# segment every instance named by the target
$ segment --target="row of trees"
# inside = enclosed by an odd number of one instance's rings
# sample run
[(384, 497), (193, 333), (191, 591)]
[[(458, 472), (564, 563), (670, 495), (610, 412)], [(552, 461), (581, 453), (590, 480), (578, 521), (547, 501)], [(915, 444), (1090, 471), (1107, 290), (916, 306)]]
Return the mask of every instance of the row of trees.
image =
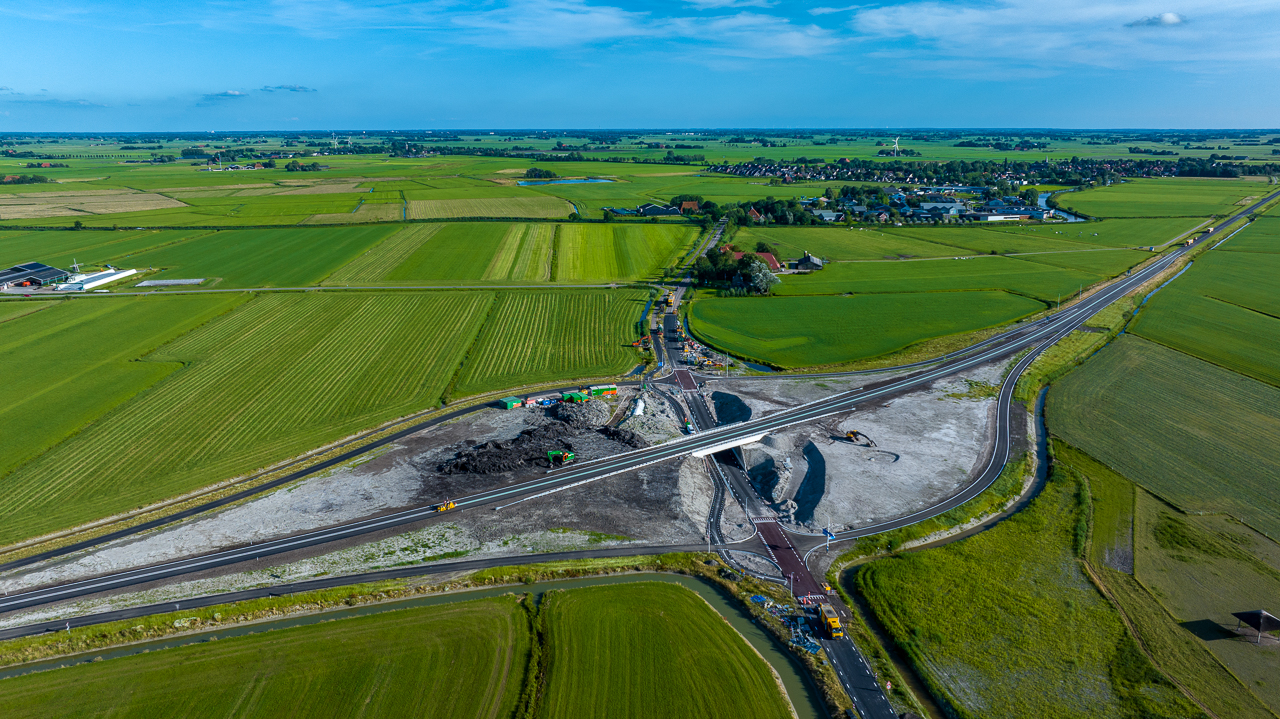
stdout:
[[(730, 287), (741, 288), (761, 294), (770, 294), (772, 287), (780, 282), (779, 278), (771, 272), (768, 265), (755, 253), (744, 253), (741, 258), (735, 260), (732, 252), (724, 252), (714, 248), (709, 255), (698, 258), (694, 266), (694, 274), (701, 283), (708, 284), (727, 281)], [(769, 246), (764, 245), (766, 252)]]

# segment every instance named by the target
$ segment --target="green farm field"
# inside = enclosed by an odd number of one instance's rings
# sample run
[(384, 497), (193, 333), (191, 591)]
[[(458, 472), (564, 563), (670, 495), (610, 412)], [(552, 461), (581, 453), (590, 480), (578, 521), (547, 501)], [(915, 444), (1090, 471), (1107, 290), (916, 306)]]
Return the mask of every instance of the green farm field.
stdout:
[(690, 328), (697, 337), (734, 354), (784, 368), (837, 364), (882, 355), (932, 337), (972, 331), (1003, 324), (1042, 310), (1043, 304), (1012, 293), (994, 291), (873, 294), (869, 295), (751, 298), (705, 298), (694, 303), (690, 312)]
[(348, 228), (322, 228), (219, 231), (132, 255), (122, 261), (140, 269), (154, 267), (161, 271), (145, 279), (198, 278), (219, 278), (218, 288), (301, 287), (316, 285), (334, 271), (395, 231), (394, 226), (364, 226)]
[(178, 362), (138, 362), (137, 358), (245, 301), (239, 296), (191, 296), (164, 298), (63, 300), (59, 302), (5, 302), (0, 305), (0, 319), (10, 319), (0, 326), (0, 361), (9, 387), (22, 388), (0, 410), (0, 478), (80, 430), (103, 415), (182, 367)]
[(697, 229), (686, 226), (640, 225), (560, 225), (554, 277), (558, 282), (595, 282), (619, 279), (634, 279), (651, 278), (676, 258), (697, 237)]
[(1276, 386), (1280, 386), (1280, 287), (1275, 280), (1280, 274), (1280, 254), (1257, 252), (1223, 252), (1219, 250), (1205, 253), (1179, 277), (1151, 297), (1133, 323), (1132, 330), (1135, 334)]
[(1128, 634), (1117, 612), (1089, 581), (1076, 559), (1080, 482), (1056, 469), (1042, 492), (1026, 508), (984, 532), (944, 546), (873, 561), (857, 572), (857, 585), (880, 620), (934, 692), (962, 718), (1175, 716), (1199, 716), (1198, 710), (1150, 665)]
[(609, 291), (532, 291), (499, 293), (478, 337), (460, 371), (451, 397), (461, 397), (508, 387), (562, 378), (609, 376), (623, 373), (636, 366), (638, 356), (629, 344), (638, 338), (636, 327), (649, 293), (638, 290)]
[(1280, 217), (1270, 216), (1262, 216), (1253, 222), (1246, 228), (1233, 236), (1219, 247), (1220, 250), (1231, 252), (1252, 252), (1257, 253), (1280, 254)]
[(811, 274), (787, 276), (774, 289), (776, 295), (787, 296), (856, 293), (902, 293), (971, 290), (1006, 290), (1046, 302), (1073, 295), (1082, 287), (1087, 288), (1105, 279), (1099, 275), (1001, 256), (980, 256), (965, 260), (945, 259), (871, 263), (837, 262)]
[(560, 218), (568, 216), (574, 210), (571, 204), (559, 198), (537, 196), (531, 197), (475, 198), (408, 200), (407, 219), (423, 219), (485, 217), (541, 218)]
[(1064, 208), (1072, 207), (1088, 215), (1096, 217), (1204, 217), (1212, 215), (1224, 215), (1241, 209), (1249, 204), (1247, 198), (1258, 199), (1275, 189), (1269, 184), (1236, 180), (1185, 178), (1142, 179), (1138, 178), (1105, 187), (1057, 195), (1059, 205)]
[(0, 682), (0, 704), (9, 718), (113, 716), (177, 716), (190, 717), (263, 716), (295, 717), (384, 716), (507, 718), (516, 714), (532, 641), (526, 612), (512, 597), (503, 597), (432, 607), (401, 610), (212, 641), (11, 678)]
[(601, 586), (547, 594), (544, 599), (550, 657), (538, 717), (648, 717), (671, 716), (726, 717), (792, 717), (792, 709), (767, 663), (702, 599), (686, 588), (663, 583), (643, 585)]
[(1272, 538), (1280, 537), (1280, 504), (1273, 489), (1280, 478), (1280, 464), (1272, 448), (1280, 444), (1279, 389), (1126, 333), (1050, 388), (1045, 412), (1052, 432), (1156, 495), (1188, 511), (1230, 514)]
[[(439, 404), (442, 392), (480, 328), (493, 297), (490, 293), (372, 294), (284, 294), (261, 295), (199, 329), (148, 353), (161, 340), (174, 336), (160, 321), (189, 327), (196, 319), (181, 319), (181, 310), (201, 317), (240, 301), (223, 295), (196, 300), (107, 298), (75, 300), (72, 311), (109, 313), (134, 304), (143, 309), (123, 326), (101, 325), (111, 336), (94, 372), (67, 359), (67, 370), (78, 369), (83, 380), (65, 390), (87, 398), (102, 394), (97, 418), (77, 409), (73, 427), (96, 421), (4, 477), (6, 491), (0, 503), (0, 544), (130, 509), (250, 471), (384, 421)], [(66, 329), (27, 349), (41, 357), (83, 355), (86, 334)], [(5, 325), (7, 329), (20, 322), (52, 323), (61, 317), (50, 309)], [(33, 446), (46, 447), (60, 435), (53, 429), (23, 438)], [(40, 373), (51, 364), (34, 356), (27, 358), (39, 384), (50, 384)], [(6, 418), (6, 436), (24, 421), (18, 414)], [(98, 382), (110, 370), (121, 385)], [(123, 399), (149, 384), (151, 389), (122, 404)], [(96, 332), (88, 317), (82, 318), (83, 329)]]
[(132, 257), (139, 253), (167, 245), (186, 241), (212, 232), (201, 230), (157, 231), (151, 230), (91, 231), (75, 232), (48, 230), (49, 231), (0, 232), (0, 266), (6, 267), (16, 264), (34, 261), (69, 269), (74, 261), (86, 266), (100, 265), (107, 262), (123, 267), (134, 267)]
[(801, 257), (806, 250), (815, 256), (839, 260), (869, 260), (896, 259), (902, 257), (944, 257), (957, 255), (956, 249), (925, 240), (893, 235), (876, 229), (858, 228), (832, 228), (744, 227), (734, 236), (733, 243), (743, 251), (753, 252), (760, 241), (773, 246), (773, 252), (780, 262)]
[[(422, 226), (430, 229), (415, 230), (413, 226), (356, 260), (351, 267), (340, 268), (327, 284), (352, 284), (344, 279), (357, 271), (367, 282), (405, 285), (452, 282), (501, 284), (555, 281), (567, 283), (596, 283), (621, 282), (653, 278), (685, 251), (698, 234), (696, 229), (686, 226), (658, 225), (591, 225), (527, 223), (459, 222)], [(375, 265), (384, 268), (382, 277), (376, 277)]]

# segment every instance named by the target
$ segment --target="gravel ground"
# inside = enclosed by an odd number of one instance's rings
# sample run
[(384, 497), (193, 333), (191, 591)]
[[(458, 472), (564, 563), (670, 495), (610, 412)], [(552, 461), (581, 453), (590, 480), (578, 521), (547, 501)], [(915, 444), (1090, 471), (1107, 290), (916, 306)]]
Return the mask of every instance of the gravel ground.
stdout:
[[(999, 384), (1005, 365), (998, 362), (934, 383), (931, 387), (873, 406), (769, 435), (762, 441), (741, 448), (754, 487), (780, 511), (789, 514), (791, 528), (815, 532), (826, 526), (842, 531), (904, 516), (959, 492), (978, 474), (991, 434), (996, 399), (982, 396), (984, 389)], [(839, 386), (831, 380), (792, 382), (719, 382), (712, 397), (718, 413), (724, 416), (748, 411), (754, 416), (856, 385)], [(854, 429), (869, 436), (876, 446), (846, 441), (843, 435)]]

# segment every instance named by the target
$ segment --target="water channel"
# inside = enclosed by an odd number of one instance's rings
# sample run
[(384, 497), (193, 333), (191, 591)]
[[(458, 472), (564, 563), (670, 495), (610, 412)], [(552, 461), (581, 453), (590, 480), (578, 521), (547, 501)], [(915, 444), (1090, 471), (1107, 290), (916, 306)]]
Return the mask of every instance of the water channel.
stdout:
[[(1061, 209), (1054, 209), (1055, 213), (1063, 218), (1068, 222), (1083, 222), (1087, 220), (1076, 215)], [(1047, 203), (1047, 199), (1057, 193), (1043, 192), (1038, 194), (1038, 203), (1040, 207), (1050, 209)]]
[(819, 719), (827, 716), (820, 694), (797, 659), (719, 587), (702, 579), (678, 574), (642, 573), (536, 583), (528, 586), (479, 589), (344, 608), (268, 621), (230, 626), (164, 639), (138, 643), (0, 669), (0, 680), (36, 672), (106, 660), (177, 647), (271, 631), (311, 625), (338, 619), (371, 615), (389, 611), (427, 607), (512, 594), (529, 593), (540, 595), (548, 590), (569, 589), (634, 582), (657, 581), (679, 584), (695, 592), (705, 600), (759, 652), (779, 676), (800, 719)]

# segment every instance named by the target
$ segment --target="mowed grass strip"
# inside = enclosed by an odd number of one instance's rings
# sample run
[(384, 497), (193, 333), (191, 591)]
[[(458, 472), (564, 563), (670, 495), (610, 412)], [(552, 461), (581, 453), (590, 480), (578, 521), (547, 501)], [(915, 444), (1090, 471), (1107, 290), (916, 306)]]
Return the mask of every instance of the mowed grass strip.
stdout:
[(882, 623), (932, 689), (960, 718), (996, 719), (1152, 716), (1198, 716), (1195, 707), (1152, 667), (1129, 636), (1117, 612), (1092, 585), (1076, 559), (1082, 491), (1079, 481), (1055, 469), (1053, 477), (1029, 506), (988, 531), (948, 545), (870, 562), (857, 572), (857, 584)]
[(691, 330), (699, 337), (733, 354), (786, 368), (834, 364), (883, 355), (933, 337), (972, 331), (1009, 322), (1044, 309), (1040, 302), (1005, 292), (980, 292), (897, 293), (875, 295), (697, 299), (690, 311)]
[[(418, 294), (265, 294), (147, 356), (137, 372), (171, 371), (180, 362), (184, 368), (9, 475), (0, 502), (0, 544), (141, 506), (262, 467), (384, 421), (435, 405), (484, 318), (493, 296), (487, 292)], [(68, 331), (56, 344), (44, 343), (44, 353), (80, 351), (82, 337)], [(102, 389), (89, 381), (84, 391)]]
[(463, 602), (447, 606), (407, 609), (200, 643), (22, 676), (0, 682), (0, 703), (9, 719), (100, 716), (203, 717), (241, 716), (318, 717), (359, 716), (379, 717), (504, 718), (514, 716), (532, 643), (525, 611), (510, 597)]
[(766, 662), (717, 613), (692, 591), (665, 582), (582, 588), (545, 594), (543, 609), (549, 642), (549, 667), (539, 713), (542, 717), (657, 717), (674, 716), (719, 717), (792, 717), (792, 709)]
[(416, 224), (404, 227), (338, 269), (322, 283), (326, 285), (343, 285), (377, 283), (403, 262), (442, 228), (442, 224)]
[(476, 198), (450, 199), (407, 200), (407, 219), (465, 218), (472, 217), (555, 218), (567, 217), (573, 210), (572, 205), (560, 198), (541, 196), (533, 197)]
[(1273, 449), (1280, 445), (1280, 390), (1266, 384), (1126, 333), (1051, 387), (1048, 395), (1047, 414), (1051, 431), (1146, 489), (1188, 511), (1230, 514), (1274, 539), (1280, 538), (1280, 500), (1273, 489), (1280, 480), (1280, 460)]
[(551, 279), (552, 254), (557, 226), (549, 224), (532, 224), (527, 226), (519, 252), (511, 272), (510, 279), (517, 281), (547, 281)]
[(1276, 386), (1280, 386), (1280, 285), (1275, 281), (1280, 275), (1280, 254), (1213, 251), (1205, 254), (1169, 285), (1152, 296), (1136, 317), (1131, 329), (1135, 334)]
[[(48, 303), (14, 303), (0, 308), (39, 309), (53, 305), (44, 311), (12, 319), (0, 328), (0, 360), (6, 383), (13, 390), (0, 405), (0, 478), (52, 447), (181, 367), (177, 362), (137, 362), (151, 350), (243, 302), (245, 298), (222, 296), (176, 296), (159, 298), (100, 298)], [(7, 493), (13, 488), (6, 479), (0, 481)]]
[(461, 370), (452, 396), (456, 398), (506, 387), (560, 379), (618, 375), (635, 367), (639, 358), (629, 344), (637, 338), (636, 325), (648, 295), (638, 290), (581, 290), (577, 291), (499, 292), (494, 308)]
[(219, 288), (282, 287), (299, 287), (316, 285), (334, 271), (393, 233), (396, 228), (388, 226), (300, 229), (230, 230), (216, 232), (187, 241), (132, 255), (127, 262), (134, 267), (155, 267), (164, 270), (148, 279), (193, 278), (220, 278)]
[(785, 276), (782, 283), (774, 287), (775, 294), (786, 296), (855, 293), (890, 293), (969, 290), (1006, 290), (1048, 302), (1067, 297), (1102, 280), (1100, 275), (999, 256), (980, 256), (965, 260), (945, 259), (874, 263), (830, 263), (823, 269), (810, 274)]
[(505, 280), (509, 278), (512, 267), (520, 253), (520, 249), (529, 225), (523, 224), (511, 224), (508, 228), (498, 248), (485, 271), (482, 279), (491, 280)]

